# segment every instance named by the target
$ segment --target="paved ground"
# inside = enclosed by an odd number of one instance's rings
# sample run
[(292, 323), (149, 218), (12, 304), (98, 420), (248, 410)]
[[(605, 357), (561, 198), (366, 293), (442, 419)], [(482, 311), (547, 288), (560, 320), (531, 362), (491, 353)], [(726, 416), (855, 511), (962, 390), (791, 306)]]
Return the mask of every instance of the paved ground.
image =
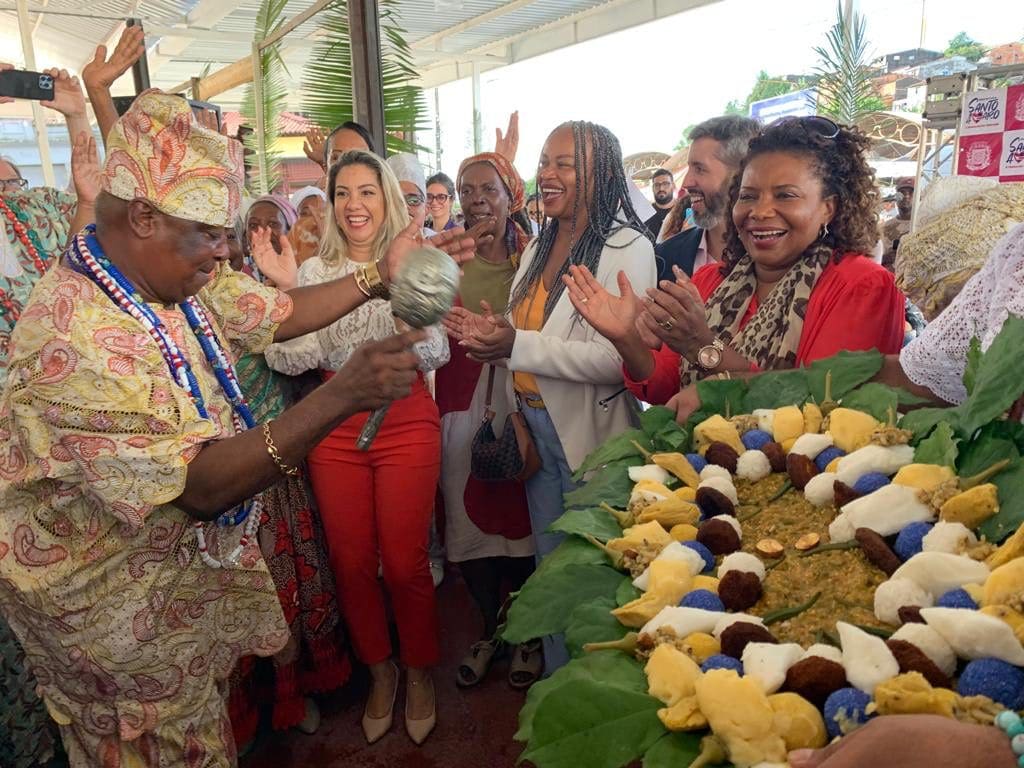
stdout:
[(340, 691), (319, 701), (323, 718), (319, 732), (309, 737), (295, 730), (281, 733), (264, 733), (240, 768), (281, 768), (288, 766), (323, 768), (513, 768), (522, 746), (511, 739), (525, 694), (512, 690), (506, 682), (508, 660), (494, 662), (488, 679), (473, 689), (461, 690), (455, 684), (455, 668), (479, 632), (479, 617), (463, 583), (451, 568), (438, 591), (441, 631), (442, 661), (434, 676), (438, 705), (438, 726), (423, 747), (416, 747), (405, 733), (402, 712), (404, 683), (396, 703), (396, 717), (391, 732), (375, 745), (367, 746), (359, 724), (368, 683), (364, 669), (357, 671), (351, 683)]

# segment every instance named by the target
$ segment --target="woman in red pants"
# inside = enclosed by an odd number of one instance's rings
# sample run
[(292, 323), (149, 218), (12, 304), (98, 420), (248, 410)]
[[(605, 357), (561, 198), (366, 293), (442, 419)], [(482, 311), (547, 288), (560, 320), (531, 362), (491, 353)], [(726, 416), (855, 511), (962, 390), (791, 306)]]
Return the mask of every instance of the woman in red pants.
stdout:
[[(372, 685), (362, 722), (367, 741), (373, 743), (389, 731), (400, 672), (392, 659), (383, 589), (377, 575), (381, 565), (397, 623), (401, 658), (407, 670), (405, 711), (406, 729), (417, 745), (424, 741), (436, 723), (433, 685), (428, 671), (439, 659), (435, 596), (427, 558), (428, 536), (440, 466), (440, 431), (438, 410), (421, 377), (410, 396), (393, 403), (369, 452), (356, 449), (356, 440), (369, 414), (355, 415), (328, 435), (308, 456), (310, 479), (322, 517), (331, 562), (356, 655), (371, 669)], [(302, 264), (296, 276), (298, 286), (316, 284), (354, 273), (367, 295), (374, 295), (373, 269), (393, 239), (408, 225), (408, 214), (399, 184), (390, 168), (378, 156), (362, 151), (348, 151), (330, 168), (327, 193), (335, 214), (325, 230), (319, 253)], [(397, 327), (388, 301), (375, 298), (327, 328), (267, 349), (267, 360), (274, 369), (292, 375), (315, 368), (329, 379), (360, 343), (393, 335)], [(423, 371), (433, 370), (448, 361), (447, 336), (435, 326), (417, 350)]]

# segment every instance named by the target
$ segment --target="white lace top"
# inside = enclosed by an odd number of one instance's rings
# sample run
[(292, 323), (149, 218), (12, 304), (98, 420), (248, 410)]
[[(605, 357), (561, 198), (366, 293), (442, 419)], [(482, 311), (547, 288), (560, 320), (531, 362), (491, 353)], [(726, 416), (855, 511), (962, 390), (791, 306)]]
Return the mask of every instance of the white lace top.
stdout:
[[(312, 369), (339, 370), (357, 347), (366, 342), (383, 339), (397, 332), (389, 301), (371, 300), (323, 329), (283, 342), (271, 345), (265, 352), (268, 363), (274, 370), (291, 375), (296, 375)], [(298, 268), (298, 286), (316, 285), (349, 275), (360, 265), (348, 259), (340, 264), (327, 264), (319, 256), (307, 260)], [(428, 327), (428, 339), (415, 345), (415, 349), (421, 360), (420, 369), (425, 372), (434, 370), (448, 362), (450, 354), (447, 335), (439, 325)]]
[(978, 336), (983, 351), (991, 345), (1009, 315), (1024, 316), (1024, 225), (1018, 225), (997, 243), (981, 270), (970, 279), (953, 301), (920, 336), (903, 349), (900, 359), (902, 368), (909, 379), (917, 385), (924, 386), (946, 401), (956, 404), (963, 402), (968, 395), (962, 381), (971, 339)]

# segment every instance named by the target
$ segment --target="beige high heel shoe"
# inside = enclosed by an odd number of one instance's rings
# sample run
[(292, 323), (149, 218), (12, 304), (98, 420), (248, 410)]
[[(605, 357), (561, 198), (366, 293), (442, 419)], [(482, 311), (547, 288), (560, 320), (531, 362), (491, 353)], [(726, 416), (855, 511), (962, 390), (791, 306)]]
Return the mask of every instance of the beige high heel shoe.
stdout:
[(400, 675), (398, 667), (392, 661), (391, 665), (394, 670), (394, 683), (391, 700), (391, 704), (386, 715), (382, 717), (371, 717), (365, 709), (361, 724), (368, 744), (372, 744), (381, 739), (391, 728), (393, 721), (393, 711), (400, 680)]
[[(417, 745), (422, 745), (436, 726), (436, 699), (432, 679), (428, 676), (422, 682), (407, 681), (407, 691), (405, 709), (405, 723), (407, 732), (412, 741)], [(431, 713), (425, 718), (419, 719), (412, 719), (409, 714), (409, 700), (408, 689), (418, 685), (425, 685), (430, 687), (432, 703)]]

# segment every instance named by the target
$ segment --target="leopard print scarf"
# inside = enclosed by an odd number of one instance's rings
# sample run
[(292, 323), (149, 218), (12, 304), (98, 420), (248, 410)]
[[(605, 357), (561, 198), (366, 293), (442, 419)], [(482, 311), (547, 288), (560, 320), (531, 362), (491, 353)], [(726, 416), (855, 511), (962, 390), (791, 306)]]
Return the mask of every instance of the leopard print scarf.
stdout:
[[(707, 301), (705, 308), (708, 326), (727, 345), (763, 370), (795, 367), (797, 352), (810, 295), (821, 274), (833, 255), (832, 248), (819, 242), (811, 247), (786, 273), (744, 328), (740, 330), (739, 325), (756, 293), (757, 286), (752, 258), (746, 254), (740, 259)], [(680, 368), (681, 388), (696, 382), (702, 375), (700, 368), (682, 358)]]

